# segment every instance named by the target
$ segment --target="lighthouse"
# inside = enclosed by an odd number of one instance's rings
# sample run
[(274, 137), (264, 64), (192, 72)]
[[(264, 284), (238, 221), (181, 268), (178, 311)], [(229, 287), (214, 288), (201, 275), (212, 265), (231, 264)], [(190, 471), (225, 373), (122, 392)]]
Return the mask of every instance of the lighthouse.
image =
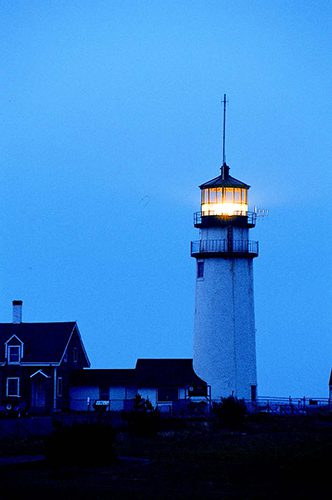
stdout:
[(226, 164), (225, 147), (225, 124), (226, 96), (224, 96), (223, 159), (220, 175), (200, 185), (201, 195), (200, 211), (194, 214), (194, 226), (199, 229), (199, 240), (191, 242), (191, 256), (196, 259), (196, 280), (193, 365), (197, 375), (207, 382), (211, 389), (211, 398), (215, 400), (232, 395), (239, 398), (255, 399), (257, 383), (256, 365), (253, 271), (253, 259), (258, 256), (258, 242), (249, 239), (249, 232), (256, 224), (256, 213), (249, 211), (248, 200), (249, 185), (230, 175), (230, 167)]

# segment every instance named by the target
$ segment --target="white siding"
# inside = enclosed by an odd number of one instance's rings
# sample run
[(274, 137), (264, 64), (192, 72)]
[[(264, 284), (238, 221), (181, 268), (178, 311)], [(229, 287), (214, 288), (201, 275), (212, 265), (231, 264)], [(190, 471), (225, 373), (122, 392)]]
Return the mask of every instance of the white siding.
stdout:
[(149, 388), (138, 388), (138, 391), (137, 391), (143, 398), (147, 399), (151, 402), (154, 407), (157, 405), (157, 389)]
[(88, 398), (93, 402), (99, 398), (99, 391), (98, 387), (70, 387), (70, 409), (77, 411), (87, 411), (88, 407)]
[[(238, 397), (250, 399), (251, 393), (251, 385), (257, 385), (256, 372), (255, 327), (254, 310), (253, 275), (253, 260), (244, 258), (205, 258), (204, 263), (204, 277), (196, 280), (195, 318), (194, 351), (193, 363), (195, 372), (211, 386), (211, 395), (214, 400), (233, 394)], [(214, 230), (210, 229), (201, 233), (201, 237), (222, 237), (222, 230)], [(240, 229), (237, 238), (247, 239), (248, 230)]]

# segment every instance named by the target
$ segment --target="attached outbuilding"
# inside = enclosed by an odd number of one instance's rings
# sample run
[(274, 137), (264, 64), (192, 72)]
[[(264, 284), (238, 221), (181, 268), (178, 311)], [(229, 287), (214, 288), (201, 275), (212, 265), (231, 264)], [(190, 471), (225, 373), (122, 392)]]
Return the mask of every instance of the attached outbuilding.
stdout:
[(174, 404), (182, 400), (197, 396), (208, 397), (208, 389), (206, 383), (196, 375), (193, 369), (192, 359), (138, 359), (134, 369), (90, 369), (79, 372), (73, 373), (70, 382), (70, 410), (82, 411), (95, 409), (99, 402), (108, 402), (109, 409), (115, 411), (131, 409), (134, 399), (137, 394), (150, 401), (153, 406), (167, 409)]

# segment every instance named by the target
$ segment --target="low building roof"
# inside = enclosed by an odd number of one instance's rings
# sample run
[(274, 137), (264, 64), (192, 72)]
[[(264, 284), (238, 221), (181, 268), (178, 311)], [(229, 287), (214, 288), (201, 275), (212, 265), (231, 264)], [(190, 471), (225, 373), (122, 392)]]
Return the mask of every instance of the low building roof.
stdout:
[(204, 381), (196, 375), (193, 369), (193, 359), (138, 359), (136, 365), (137, 379), (140, 387), (165, 387), (174, 386), (183, 387), (193, 385), (206, 385)]
[(138, 359), (134, 369), (86, 369), (72, 374), (71, 383), (74, 386), (99, 386), (105, 384), (111, 386), (121, 386), (139, 388), (181, 387), (196, 386), (205, 387), (206, 383), (196, 375), (193, 369), (193, 363), (192, 359)]
[(91, 386), (107, 384), (115, 386), (129, 386), (136, 385), (135, 369), (87, 369), (74, 372), (71, 376), (71, 385), (76, 386)]

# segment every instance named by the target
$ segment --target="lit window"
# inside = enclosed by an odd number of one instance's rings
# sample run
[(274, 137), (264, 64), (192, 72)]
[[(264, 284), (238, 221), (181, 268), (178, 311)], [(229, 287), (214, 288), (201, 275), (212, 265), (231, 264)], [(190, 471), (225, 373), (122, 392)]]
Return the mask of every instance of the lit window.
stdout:
[(197, 278), (203, 278), (204, 274), (204, 261), (198, 261), (197, 264)]
[(226, 188), (225, 191), (225, 201), (228, 202), (232, 202), (233, 189), (230, 188)]
[(62, 377), (59, 377), (57, 380), (57, 396), (60, 397), (62, 396), (63, 392), (63, 381)]
[(216, 194), (217, 190), (215, 189), (211, 189), (210, 192), (210, 203), (215, 203), (216, 201), (216, 196), (217, 198)]
[(201, 211), (203, 215), (212, 215), (216, 216), (220, 215), (225, 216), (242, 215), (246, 215), (248, 211), (247, 198), (247, 189), (228, 187), (223, 188), (211, 188), (202, 190), (201, 203)]
[(21, 347), (19, 346), (8, 346), (7, 349), (8, 349), (7, 353), (8, 357), (8, 363), (12, 364), (16, 364), (20, 362), (21, 354)]
[(19, 397), (20, 395), (20, 379), (17, 377), (8, 377), (6, 383), (6, 396), (9, 397)]

